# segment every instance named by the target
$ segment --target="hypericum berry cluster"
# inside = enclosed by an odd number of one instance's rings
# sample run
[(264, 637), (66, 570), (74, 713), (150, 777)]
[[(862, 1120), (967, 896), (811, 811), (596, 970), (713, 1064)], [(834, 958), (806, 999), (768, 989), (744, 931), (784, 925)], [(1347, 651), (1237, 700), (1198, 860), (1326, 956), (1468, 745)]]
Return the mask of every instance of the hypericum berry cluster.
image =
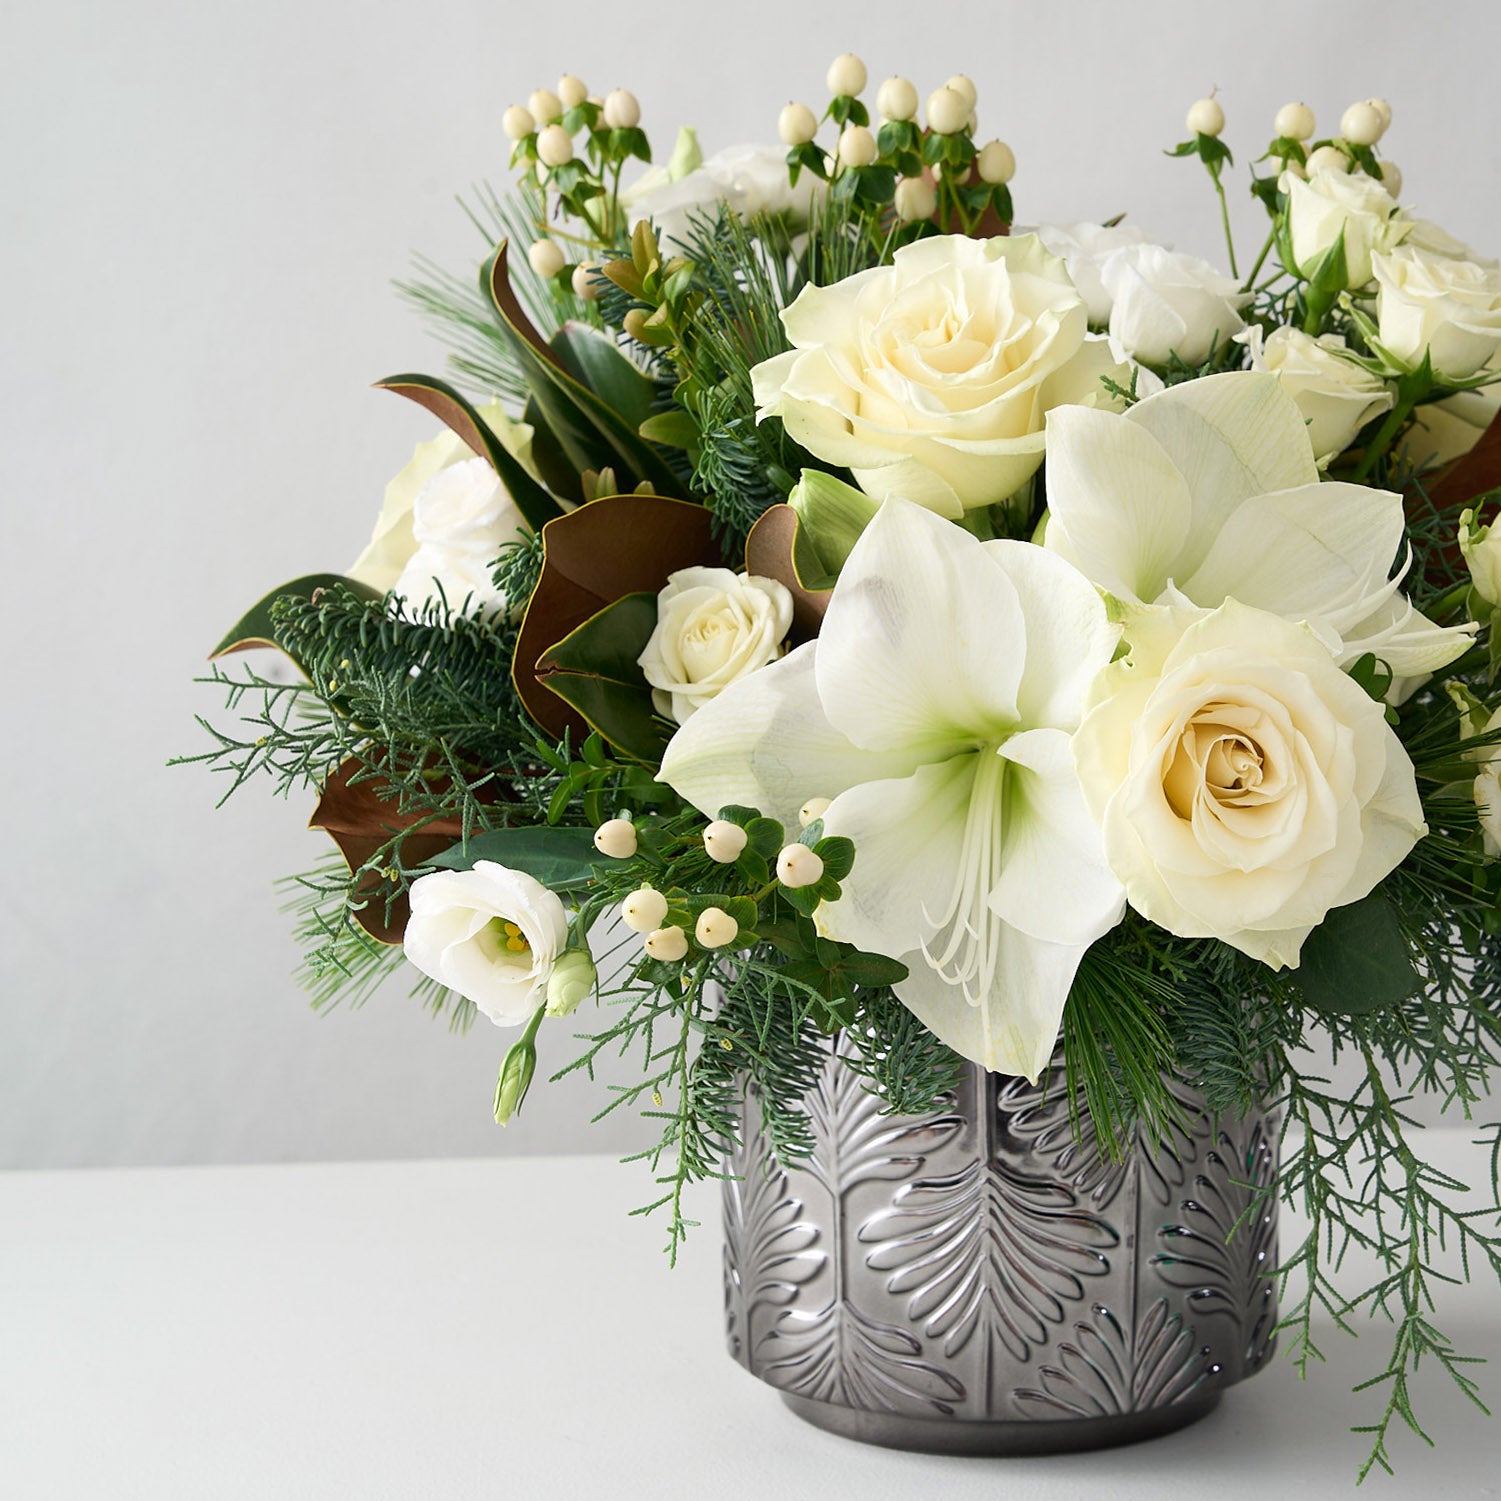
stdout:
[(1373, 98), (1351, 104), (1341, 115), (1339, 135), (1315, 141), (1317, 126), (1313, 111), (1300, 101), (1282, 106), (1274, 118), (1274, 137), (1266, 156), (1280, 161), (1283, 168), (1301, 176), (1320, 171), (1365, 172), (1396, 198), (1401, 191), (1402, 175), (1395, 162), (1377, 160), (1374, 149), (1390, 127), (1393, 108), (1385, 99)]
[(968, 76), (955, 75), (927, 98), (925, 130), (918, 122), (919, 94), (911, 80), (895, 75), (879, 86), (875, 102), (881, 123), (872, 132), (869, 112), (860, 97), (869, 82), (865, 64), (853, 54), (843, 54), (831, 64), (825, 81), (833, 97), (822, 116), (840, 130), (832, 154), (816, 142), (820, 120), (806, 103), (790, 102), (779, 112), (778, 129), (794, 179), (805, 169), (830, 182), (833, 192), (844, 194), (878, 214), (890, 210), (905, 225), (936, 223), (940, 228), (975, 232), (989, 211), (1002, 225), (1011, 222), (1012, 208), (1008, 185), (1015, 173), (1015, 156), (1005, 141), (993, 140), (982, 147), (975, 146), (977, 90)]
[[(591, 94), (581, 79), (565, 74), (554, 89), (534, 90), (525, 105), (514, 104), (503, 113), (503, 130), (513, 144), (511, 164), (523, 167), (523, 177), (543, 198), (537, 238), (527, 250), (530, 266), (540, 277), (587, 299), (595, 294), (595, 271), (589, 256), (568, 251), (619, 243), (627, 227), (620, 201), (620, 177), (626, 163), (633, 158), (650, 163), (650, 143), (640, 127), (641, 107), (632, 92), (617, 88), (602, 98)], [(545, 230), (552, 217), (549, 208), (554, 194), (558, 208), (585, 227), (583, 236)]]

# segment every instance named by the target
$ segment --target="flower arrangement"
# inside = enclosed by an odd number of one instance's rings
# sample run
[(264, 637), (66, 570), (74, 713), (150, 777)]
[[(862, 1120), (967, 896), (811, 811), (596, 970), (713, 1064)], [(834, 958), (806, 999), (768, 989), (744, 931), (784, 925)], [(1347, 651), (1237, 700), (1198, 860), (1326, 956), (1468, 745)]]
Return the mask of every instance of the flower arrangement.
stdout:
[[(1369, 1433), (1381, 1466), (1394, 1421), (1417, 1428), (1408, 1377), (1425, 1357), (1479, 1401), (1462, 1356), (1428, 1319), (1437, 1243), (1459, 1240), (1473, 1268), (1501, 1272), (1501, 1244), (1425, 1162), (1398, 1086), (1471, 1116), (1501, 1047), (1501, 631), (1501, 541), (1488, 493), (1501, 483), (1493, 382), (1501, 379), (1501, 270), (1402, 204), (1400, 172), (1377, 153), (1392, 116), (1383, 100), (1354, 104), (1326, 139), (1302, 103), (1283, 108), (1249, 186), (1268, 214), (1265, 243), (1242, 275), (1225, 217), (1227, 271), (1166, 247), (1129, 222), (1015, 228), (1010, 147), (977, 143), (975, 85), (957, 76), (927, 99), (892, 77), (866, 107), (867, 69), (848, 55), (830, 67), (828, 108), (784, 107), (778, 146), (702, 155), (690, 130), (657, 166), (631, 93), (595, 97), (572, 76), (504, 112), (517, 186), (474, 207), (489, 253), (476, 284), (432, 268), (405, 290), (452, 340), (452, 380), (401, 374), (378, 384), (426, 407), (444, 427), (391, 483), (370, 544), (346, 572), (295, 579), (255, 605), (214, 652), (274, 645), (302, 670), (297, 681), (215, 666), (239, 720), (199, 760), (243, 782), (311, 790), (338, 857), (294, 881), (315, 1002), (358, 1001), (407, 963), (434, 1012), (522, 1029), (498, 1072), (496, 1120), (523, 1107), (543, 1040), (555, 1054), (598, 1003), (562, 1073), (620, 1051), (641, 1071), (604, 1109), (640, 1107), (664, 1127), (650, 1158), (678, 1248), (684, 1184), (719, 1172), (746, 1080), (779, 1153), (809, 1150), (802, 1099), (834, 1033), (864, 1086), (897, 1113), (934, 1108), (964, 1060), (1036, 1081), (1061, 1042), (1069, 1092), (1107, 1143), (1169, 1128), (1176, 1076), (1228, 1113), (1275, 1099), (1292, 1127), (1279, 1188), (1312, 1222), (1279, 1271), (1303, 1289), (1283, 1325), (1300, 1369), (1317, 1358), (1312, 1315), (1385, 1314), (1396, 1336)], [(1174, 155), (1198, 158), (1224, 211), (1230, 157), (1220, 103), (1204, 99)], [(1362, 1083), (1339, 1093), (1300, 1052), (1321, 1035), (1358, 1062)], [(1379, 1278), (1363, 1289), (1336, 1285), (1349, 1246), (1374, 1254)]]

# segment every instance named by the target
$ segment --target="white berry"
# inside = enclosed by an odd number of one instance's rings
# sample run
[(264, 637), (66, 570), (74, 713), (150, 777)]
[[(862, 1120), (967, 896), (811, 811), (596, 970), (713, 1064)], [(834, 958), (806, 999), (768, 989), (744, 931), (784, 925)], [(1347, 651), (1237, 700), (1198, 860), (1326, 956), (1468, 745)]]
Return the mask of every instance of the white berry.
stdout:
[(781, 141), (791, 148), (810, 142), (816, 134), (818, 122), (811, 109), (802, 103), (790, 102), (780, 110), (778, 121), (778, 131)]
[(748, 833), (742, 826), (725, 820), (715, 820), (706, 826), (703, 836), (704, 847), (709, 856), (718, 863), (729, 864), (737, 860), (744, 850), (748, 841)]
[(931, 219), (937, 208), (937, 195), (935, 185), (926, 178), (904, 178), (895, 186), (894, 205), (897, 216), (905, 222)]
[(1384, 160), (1379, 163), (1381, 182), (1388, 194), (1395, 199), (1400, 195), (1403, 180), (1401, 170), (1394, 161)]
[(738, 924), (732, 916), (719, 907), (708, 907), (700, 914), (695, 925), (695, 936), (699, 944), (706, 949), (721, 948), (734, 942), (739, 932)]
[(563, 112), (562, 102), (555, 93), (547, 89), (539, 89), (529, 97), (527, 108), (538, 125), (550, 123), (560, 118)]
[(675, 962), (684, 958), (688, 950), (688, 941), (686, 933), (682, 928), (674, 926), (655, 930), (645, 937), (643, 947), (649, 956), (660, 961)]
[(530, 266), (537, 275), (545, 280), (549, 280), (558, 275), (565, 265), (565, 258), (562, 251), (555, 242), (549, 239), (535, 241), (530, 247), (527, 253)]
[(1316, 121), (1313, 111), (1303, 102), (1291, 102), (1280, 108), (1274, 119), (1274, 130), (1277, 137), (1300, 142), (1310, 139), (1316, 132)]
[(916, 88), (908, 79), (894, 75), (882, 84), (877, 94), (877, 109), (883, 118), (893, 121), (908, 121), (914, 118), (918, 110), (919, 98)]
[(649, 887), (642, 887), (626, 897), (621, 906), (621, 918), (627, 927), (643, 935), (655, 931), (662, 923), (668, 911), (668, 901), (661, 892)]
[(930, 129), (938, 134), (947, 135), (957, 134), (964, 129), (970, 115), (971, 107), (963, 94), (946, 86), (934, 92), (929, 98), (927, 105), (927, 120)]
[(1389, 102), (1382, 98), (1371, 98), (1364, 102), (1376, 110), (1381, 117), (1383, 134), (1390, 128), (1392, 117), (1392, 108)]
[(838, 96), (856, 96), (865, 88), (868, 76), (865, 64), (854, 54), (846, 53), (837, 57), (829, 67), (826, 77), (826, 84), (831, 94)]
[(980, 150), (976, 164), (981, 180), (992, 185), (1009, 183), (1015, 175), (1016, 164), (1013, 151), (1007, 144), (999, 140), (993, 140)]
[(1317, 148), (1308, 156), (1307, 170), (1310, 175), (1326, 171), (1335, 171), (1348, 174), (1350, 167), (1350, 161), (1344, 151), (1334, 145), (1326, 145)]
[(557, 95), (565, 110), (571, 109), (584, 102), (588, 96), (587, 86), (576, 76), (565, 74), (558, 80)]
[(831, 804), (831, 800), (825, 797), (814, 797), (805, 802), (799, 811), (799, 818), (800, 826), (805, 828), (815, 821), (822, 818)]
[(537, 156), (544, 165), (554, 169), (572, 161), (574, 154), (573, 143), (566, 129), (559, 124), (549, 124), (537, 136)]
[(634, 824), (626, 818), (615, 818), (602, 823), (595, 831), (594, 844), (600, 852), (610, 858), (623, 859), (633, 856), (637, 850), (637, 834)]
[(598, 297), (597, 266), (593, 263), (581, 263), (574, 268), (571, 280), (572, 289), (575, 295), (585, 301), (593, 301)]
[(641, 114), (640, 103), (630, 91), (618, 88), (613, 90), (605, 97), (603, 107), (603, 119), (606, 126), (612, 129), (633, 129), (639, 124)]
[(513, 141), (521, 140), (535, 131), (536, 123), (529, 110), (520, 105), (513, 105), (506, 109), (502, 118), (502, 127), (506, 136)]
[(1225, 116), (1222, 108), (1217, 101), (1211, 98), (1201, 98), (1190, 107), (1186, 117), (1186, 128), (1193, 133), (1218, 138), (1225, 126)]
[(857, 125), (849, 125), (841, 134), (838, 145), (838, 154), (840, 162), (847, 167), (858, 168), (869, 166), (876, 161), (878, 154), (877, 143), (873, 134), (868, 128)]
[(821, 880), (824, 872), (824, 861), (811, 849), (799, 842), (785, 846), (777, 860), (777, 876), (782, 885), (792, 889), (815, 885)]
[(974, 110), (977, 102), (977, 89), (972, 80), (966, 75), (960, 74), (952, 76), (948, 79), (945, 86), (962, 96), (966, 101), (968, 109)]
[(1381, 138), (1385, 128), (1381, 112), (1369, 103), (1362, 102), (1350, 105), (1341, 117), (1340, 134), (1347, 141), (1356, 146), (1372, 146)]

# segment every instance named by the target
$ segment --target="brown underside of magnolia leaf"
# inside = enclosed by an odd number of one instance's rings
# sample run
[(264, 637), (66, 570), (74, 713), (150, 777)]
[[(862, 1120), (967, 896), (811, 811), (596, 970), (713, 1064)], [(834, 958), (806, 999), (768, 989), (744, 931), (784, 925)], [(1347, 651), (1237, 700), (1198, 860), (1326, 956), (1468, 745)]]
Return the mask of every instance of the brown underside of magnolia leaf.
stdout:
[(1438, 471), (1425, 485), (1427, 495), (1435, 507), (1442, 509), (1464, 505), (1485, 492), (1501, 487), (1501, 413), (1498, 413), (1473, 447), (1466, 453)]
[(565, 370), (563, 362), (532, 323), (511, 285), (508, 269), (508, 242), (503, 241), (498, 247), (491, 261), (489, 270), (490, 292), (494, 304), (511, 327), (535, 349), (538, 354), (560, 370)]
[(468, 413), (443, 392), (417, 385), (383, 381), (376, 383), (376, 388), (388, 390), (404, 396), (428, 410), (458, 436), (478, 457), (489, 458), (488, 449), (483, 437)]
[(585, 720), (537, 677), (536, 666), (548, 651), (604, 607), (631, 593), (660, 592), (671, 573), (692, 566), (718, 566), (723, 560), (712, 534), (710, 513), (703, 506), (653, 495), (601, 497), (543, 527), (544, 565), (519, 631), (513, 676), (519, 696), (532, 718), (555, 738), (568, 731), (575, 741), (589, 732)]
[(801, 518), (791, 505), (782, 504), (770, 507), (757, 521), (748, 535), (745, 550), (746, 571), (751, 574), (775, 579), (786, 587), (794, 599), (794, 637), (800, 642), (817, 637), (833, 590), (813, 590), (805, 587), (798, 576), (794, 560), (794, 549)]
[[(393, 836), (425, 820), (425, 813), (401, 813), (397, 801), (381, 795), (390, 792), (389, 784), (377, 777), (351, 780), (365, 768), (353, 758), (343, 763), (329, 779), (308, 826), (330, 833), (352, 873), (358, 871)], [(368, 900), (354, 915), (364, 930), (380, 943), (400, 945), (411, 909), (404, 893), (387, 905), (387, 883), (378, 871), (367, 871), (360, 878), (355, 889)], [(462, 821), (455, 817), (443, 817), (426, 822), (420, 832), (411, 834), (403, 841), (402, 858), (406, 866), (418, 865), (447, 849), (463, 836)]]

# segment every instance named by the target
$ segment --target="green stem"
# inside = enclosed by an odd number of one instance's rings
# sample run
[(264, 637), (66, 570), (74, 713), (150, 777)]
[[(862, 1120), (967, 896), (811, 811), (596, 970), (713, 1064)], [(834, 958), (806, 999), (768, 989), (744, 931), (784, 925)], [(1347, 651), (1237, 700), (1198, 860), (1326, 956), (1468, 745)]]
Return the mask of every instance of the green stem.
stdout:
[(1415, 402), (1410, 396), (1399, 400), (1383, 422), (1351, 475), (1351, 483), (1362, 483), (1383, 455), (1412, 412)]
[(1231, 275), (1238, 280), (1239, 275), (1229, 215), (1227, 198), (1218, 171), (1212, 174), (1215, 188), (1220, 204), (1222, 223), (1226, 241)]
[(1275, 226), (1268, 236), (1260, 251), (1252, 268), (1242, 284), (1242, 291), (1248, 291), (1252, 290), (1258, 275), (1275, 242), (1276, 233)]

